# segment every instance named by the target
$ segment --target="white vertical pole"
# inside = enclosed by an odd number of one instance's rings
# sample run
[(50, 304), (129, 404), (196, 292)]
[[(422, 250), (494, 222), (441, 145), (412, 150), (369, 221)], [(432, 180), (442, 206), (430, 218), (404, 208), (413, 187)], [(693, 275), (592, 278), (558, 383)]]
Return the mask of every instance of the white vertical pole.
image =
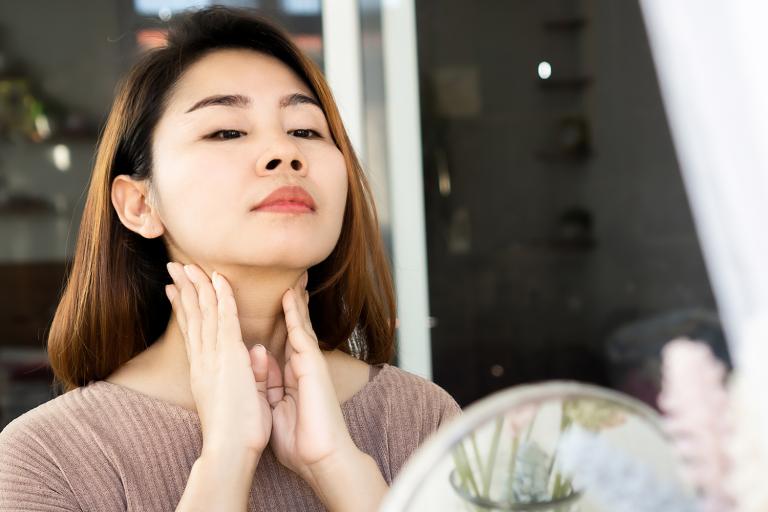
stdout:
[[(432, 376), (428, 296), (422, 170), (420, 115), (414, 6), (413, 1), (382, 0), (382, 28), (387, 118), (388, 168), (391, 204), (393, 259), (398, 309), (398, 361), (401, 368), (428, 378)], [(332, 90), (350, 139), (361, 161), (366, 161), (364, 141), (363, 91), (360, 28), (360, 17), (356, 0), (322, 0), (324, 73)]]
[(363, 125), (363, 80), (361, 56), (360, 17), (356, 0), (323, 0), (322, 11), (324, 74), (331, 88), (347, 132), (358, 157), (362, 162), (366, 162)]
[(397, 293), (399, 327), (398, 334), (399, 349), (398, 354), (400, 367), (431, 380), (432, 376), (425, 224), (424, 213), (419, 91), (414, 0), (382, 0), (381, 11), (386, 99), (389, 191), (392, 226), (393, 259)]

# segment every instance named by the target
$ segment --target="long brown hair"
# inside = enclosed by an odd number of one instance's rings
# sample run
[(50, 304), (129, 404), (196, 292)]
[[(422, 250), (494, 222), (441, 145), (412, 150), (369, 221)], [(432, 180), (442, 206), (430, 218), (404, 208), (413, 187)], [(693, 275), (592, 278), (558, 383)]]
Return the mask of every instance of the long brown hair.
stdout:
[(291, 68), (313, 91), (323, 108), (335, 143), (345, 158), (349, 186), (341, 233), (334, 251), (323, 261), (309, 270), (310, 313), (322, 350), (340, 349), (370, 363), (390, 362), (394, 351), (395, 307), (392, 279), (380, 235), (376, 211), (366, 177), (350, 143), (328, 85), (316, 65), (298, 49), (280, 29), (250, 11), (217, 6), (183, 14), (171, 21), (166, 45), (144, 54), (122, 81), (100, 138), (69, 276), (48, 335), (48, 356), (56, 379), (65, 392), (106, 376), (154, 342), (166, 328), (172, 312), (164, 293), (164, 285), (171, 283), (165, 267), (169, 258), (163, 238), (147, 239), (126, 228), (120, 221), (110, 199), (112, 180), (124, 173), (136, 179), (152, 178), (151, 137), (172, 89), (187, 68), (209, 52), (219, 49), (250, 49), (273, 56)]

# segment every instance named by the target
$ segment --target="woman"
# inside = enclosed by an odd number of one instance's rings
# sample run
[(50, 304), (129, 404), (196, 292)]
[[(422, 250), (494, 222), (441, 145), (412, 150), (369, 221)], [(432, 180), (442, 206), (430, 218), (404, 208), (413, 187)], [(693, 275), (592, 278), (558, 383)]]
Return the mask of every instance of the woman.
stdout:
[(461, 411), (451, 397), (436, 385), (389, 365), (393, 351), (395, 311), (391, 281), (366, 180), (350, 145), (328, 87), (318, 70), (278, 29), (246, 12), (214, 7), (183, 16), (172, 25), (166, 46), (146, 54), (123, 82), (100, 140), (71, 274), (49, 333), (48, 348), (52, 368), (67, 392), (14, 420), (0, 435), (0, 510), (374, 510), (408, 455), (446, 419)]

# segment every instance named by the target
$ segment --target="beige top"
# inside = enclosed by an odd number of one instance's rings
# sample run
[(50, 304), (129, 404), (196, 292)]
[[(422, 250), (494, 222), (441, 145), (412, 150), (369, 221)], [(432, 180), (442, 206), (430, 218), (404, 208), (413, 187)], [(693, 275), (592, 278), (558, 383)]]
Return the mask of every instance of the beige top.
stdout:
[[(85, 512), (138, 511), (173, 511), (182, 496), (193, 464), (201, 452), (202, 434), (198, 416), (195, 412), (101, 379), (61, 395), (13, 420), (0, 434), (0, 511), (81, 511)], [(449, 394), (432, 382), (387, 364), (371, 366), (369, 382), (340, 406), (351, 436), (359, 448), (373, 457), (387, 482), (391, 482), (411, 453), (445, 420), (460, 413), (460, 408)], [(279, 463), (268, 446), (258, 464), (248, 502), (248, 511), (323, 511), (324, 507), (308, 485), (302, 479)]]

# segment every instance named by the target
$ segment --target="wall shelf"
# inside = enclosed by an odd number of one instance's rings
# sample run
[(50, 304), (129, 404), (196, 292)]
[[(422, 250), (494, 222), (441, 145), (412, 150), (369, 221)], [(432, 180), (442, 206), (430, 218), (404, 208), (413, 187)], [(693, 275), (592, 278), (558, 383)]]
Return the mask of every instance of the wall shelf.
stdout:
[(544, 80), (538, 80), (537, 83), (538, 87), (545, 90), (581, 90), (592, 84), (592, 76), (581, 76), (580, 77), (558, 78), (551, 78)]
[(579, 164), (587, 162), (593, 155), (592, 150), (579, 151), (581, 152), (544, 149), (539, 149), (534, 154), (537, 160), (548, 163), (558, 163)]
[(542, 24), (544, 29), (552, 31), (577, 31), (583, 29), (587, 22), (587, 18), (566, 18), (562, 19), (557, 19), (545, 20)]

